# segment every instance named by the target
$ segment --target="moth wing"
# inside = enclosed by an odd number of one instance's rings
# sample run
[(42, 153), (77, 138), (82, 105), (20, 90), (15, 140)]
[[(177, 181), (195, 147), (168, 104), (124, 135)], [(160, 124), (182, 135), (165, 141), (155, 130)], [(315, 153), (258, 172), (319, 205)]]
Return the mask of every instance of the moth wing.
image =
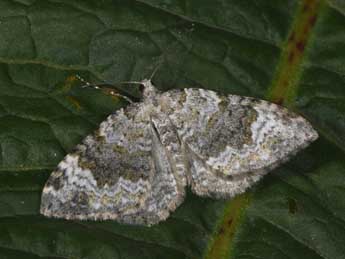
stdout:
[(162, 94), (160, 102), (167, 104), (163, 107), (174, 125), (184, 147), (185, 156), (189, 163), (190, 181), (193, 192), (201, 196), (222, 197), (230, 197), (243, 192), (255, 182), (259, 180), (262, 176), (316, 139), (319, 135), (304, 118), (289, 111), (281, 106), (261, 100), (233, 95), (221, 96), (212, 91), (200, 89), (185, 89), (181, 91), (174, 90)]
[(82, 144), (78, 145), (73, 153), (67, 155), (59, 164), (48, 180), (43, 190), (41, 201), (41, 213), (49, 217), (72, 219), (99, 220), (113, 219), (123, 223), (149, 225), (155, 224), (169, 216), (170, 211), (174, 210), (184, 200), (184, 194), (179, 187), (166, 152), (166, 147), (162, 145), (152, 123), (148, 118), (143, 104), (134, 104), (109, 116), (100, 126), (96, 133), (85, 138)]

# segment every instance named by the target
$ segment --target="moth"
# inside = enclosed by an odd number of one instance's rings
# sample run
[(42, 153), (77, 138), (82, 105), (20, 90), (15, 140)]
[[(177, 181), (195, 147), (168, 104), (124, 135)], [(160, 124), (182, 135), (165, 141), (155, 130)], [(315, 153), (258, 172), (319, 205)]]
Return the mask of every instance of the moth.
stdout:
[(187, 185), (198, 196), (227, 199), (244, 192), (266, 174), (318, 138), (318, 134), (306, 119), (276, 104), (253, 98), (234, 95), (222, 95), (209, 90), (191, 88), (159, 92), (149, 80), (144, 80), (140, 83), (143, 87), (142, 102), (133, 103), (109, 116), (92, 135), (87, 136), (76, 148), (61, 161), (48, 179), (42, 192), (40, 212), (45, 216), (59, 218), (83, 220), (105, 220), (109, 219), (128, 224), (153, 225), (168, 218), (170, 214), (184, 201)]

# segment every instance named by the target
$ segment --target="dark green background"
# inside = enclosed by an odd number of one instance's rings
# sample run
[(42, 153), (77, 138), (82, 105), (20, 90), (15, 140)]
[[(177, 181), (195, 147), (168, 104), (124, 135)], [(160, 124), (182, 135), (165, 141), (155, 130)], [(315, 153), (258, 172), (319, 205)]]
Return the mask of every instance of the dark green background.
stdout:
[[(97, 258), (203, 258), (214, 240), (219, 235), (218, 226), (222, 219), (227, 202), (198, 198), (189, 192), (186, 202), (165, 222), (151, 228), (121, 225), (111, 221), (102, 223), (46, 219), (39, 215), (40, 193), (50, 172), (65, 155), (113, 111), (128, 104), (123, 100), (115, 99), (94, 90), (80, 88), (81, 83), (72, 79), (77, 73), (93, 82), (107, 81), (114, 83), (127, 80), (140, 80), (149, 76), (158, 63), (162, 64), (153, 81), (158, 88), (164, 91), (174, 88), (193, 87), (212, 89), (222, 93), (238, 94), (265, 98), (271, 89), (291, 29), (298, 20), (297, 15), (305, 1), (247, 0), (143, 0), (139, 1), (25, 0), (0, 0), (0, 258), (8, 259), (19, 258)], [(345, 259), (345, 4), (341, 0), (323, 1), (298, 69), (299, 76), (294, 85), (294, 99), (288, 103), (289, 107), (309, 119), (320, 134), (320, 139), (296, 156), (293, 160), (274, 171), (250, 191), (252, 197), (241, 222), (236, 225), (235, 235), (230, 244), (231, 250), (224, 258), (281, 259), (314, 258)], [(127, 93), (138, 97), (138, 91), (134, 86), (118, 85)]]

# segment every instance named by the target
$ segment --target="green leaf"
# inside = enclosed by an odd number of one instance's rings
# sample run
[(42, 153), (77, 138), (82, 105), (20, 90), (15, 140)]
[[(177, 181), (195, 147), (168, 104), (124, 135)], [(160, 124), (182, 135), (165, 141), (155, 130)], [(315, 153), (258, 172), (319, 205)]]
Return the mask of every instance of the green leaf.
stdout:
[[(0, 258), (95, 258), (100, 259), (131, 258), (304, 258), (342, 259), (345, 253), (345, 87), (345, 6), (342, 0), (293, 0), (289, 1), (275, 0), (244, 1), (226, 0), (140, 0), (135, 1), (101, 0), (1, 0), (0, 6)], [(64, 156), (112, 112), (128, 104), (125, 100), (107, 95), (103, 92), (81, 87), (77, 74), (92, 82), (111, 82), (129, 96), (139, 97), (138, 89), (132, 86), (115, 84), (122, 81), (141, 80), (150, 75), (158, 63), (162, 64), (153, 81), (162, 92), (174, 88), (195, 87), (212, 89), (224, 94), (230, 93), (257, 97), (279, 102), (309, 119), (320, 134), (320, 139), (289, 162), (270, 173), (265, 179), (245, 194), (228, 201), (223, 201), (199, 198), (189, 192), (183, 205), (166, 221), (154, 227), (129, 226), (110, 221), (102, 222), (86, 222), (49, 219), (39, 215), (40, 197), (43, 186), (51, 171)]]

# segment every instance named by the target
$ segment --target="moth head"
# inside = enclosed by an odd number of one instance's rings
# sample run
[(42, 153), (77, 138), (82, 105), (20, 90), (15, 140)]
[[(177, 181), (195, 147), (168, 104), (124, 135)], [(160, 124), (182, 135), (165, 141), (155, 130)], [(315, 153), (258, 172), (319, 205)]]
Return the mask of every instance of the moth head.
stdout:
[(157, 89), (156, 88), (152, 83), (150, 79), (145, 79), (140, 82), (139, 90), (141, 91), (144, 100), (148, 100), (153, 98), (155, 97), (157, 93)]

